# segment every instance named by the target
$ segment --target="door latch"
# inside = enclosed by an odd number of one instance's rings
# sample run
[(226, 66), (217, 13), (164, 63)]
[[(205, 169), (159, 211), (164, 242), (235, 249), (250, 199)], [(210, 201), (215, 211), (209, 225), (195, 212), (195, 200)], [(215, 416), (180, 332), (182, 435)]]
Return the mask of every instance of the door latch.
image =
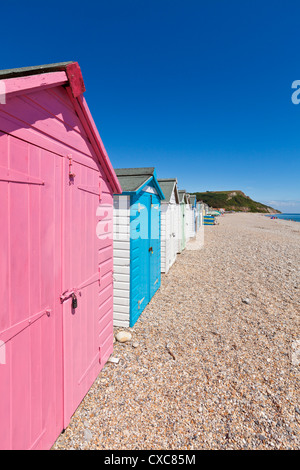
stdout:
[(77, 297), (75, 293), (73, 293), (72, 296), (72, 308), (73, 310), (77, 309), (78, 305), (78, 302)]

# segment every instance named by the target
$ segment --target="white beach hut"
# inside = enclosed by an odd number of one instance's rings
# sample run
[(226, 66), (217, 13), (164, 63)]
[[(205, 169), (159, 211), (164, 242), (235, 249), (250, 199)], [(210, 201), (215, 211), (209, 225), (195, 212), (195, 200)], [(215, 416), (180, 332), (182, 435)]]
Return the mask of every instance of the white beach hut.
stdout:
[(176, 259), (178, 248), (178, 240), (180, 239), (179, 212), (180, 208), (179, 203), (179, 196), (177, 186), (177, 179), (157, 179), (166, 199), (161, 202), (161, 273), (167, 273), (175, 261)]
[(190, 194), (187, 193), (187, 199), (188, 203), (186, 205), (186, 215), (185, 219), (186, 225), (186, 242), (187, 242), (192, 238), (195, 236), (194, 229), (194, 211), (191, 204), (191, 198)]
[(198, 232), (203, 225), (203, 214), (204, 208), (203, 203), (199, 202), (197, 202), (197, 223), (196, 228)]
[(190, 219), (189, 223), (190, 233), (190, 238), (194, 238), (196, 234), (197, 215), (196, 208), (197, 203), (196, 196), (194, 195), (190, 195)]
[(185, 190), (178, 190), (179, 196), (179, 207), (178, 211), (179, 215), (178, 219), (179, 225), (179, 230), (178, 249), (178, 253), (180, 253), (185, 249), (187, 240), (187, 224), (186, 220), (187, 216), (187, 208), (189, 204), (187, 195)]

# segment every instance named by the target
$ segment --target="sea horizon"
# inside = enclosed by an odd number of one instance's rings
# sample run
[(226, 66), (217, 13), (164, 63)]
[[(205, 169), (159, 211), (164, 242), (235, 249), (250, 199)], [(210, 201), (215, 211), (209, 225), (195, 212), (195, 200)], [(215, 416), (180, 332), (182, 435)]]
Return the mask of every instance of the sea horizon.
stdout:
[(300, 213), (282, 213), (280, 214), (271, 214), (267, 216), (270, 217), (275, 217), (279, 219), (285, 220), (289, 220), (297, 222), (300, 222)]

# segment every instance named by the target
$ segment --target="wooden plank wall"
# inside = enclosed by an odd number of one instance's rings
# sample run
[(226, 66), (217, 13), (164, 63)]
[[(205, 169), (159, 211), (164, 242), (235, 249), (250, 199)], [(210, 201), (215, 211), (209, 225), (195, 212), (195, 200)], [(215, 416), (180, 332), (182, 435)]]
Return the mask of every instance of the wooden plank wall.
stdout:
[(113, 218), (114, 224), (114, 310), (114, 326), (129, 327), (130, 317), (130, 196), (121, 196), (115, 195), (114, 198)]

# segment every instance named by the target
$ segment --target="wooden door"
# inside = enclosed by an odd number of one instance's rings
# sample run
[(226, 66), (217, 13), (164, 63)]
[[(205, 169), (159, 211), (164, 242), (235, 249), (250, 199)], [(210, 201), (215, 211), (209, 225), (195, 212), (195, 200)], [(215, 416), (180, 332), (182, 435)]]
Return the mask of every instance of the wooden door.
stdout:
[(161, 220), (160, 205), (160, 201), (159, 197), (155, 195), (150, 195), (149, 219), (150, 217), (149, 224), (150, 228), (149, 235), (149, 243), (150, 245), (149, 250), (150, 262), (149, 287), (150, 291), (149, 295), (151, 299), (160, 286), (161, 280), (161, 253), (160, 226)]
[(149, 226), (150, 196), (145, 193), (132, 196), (130, 212), (130, 327), (134, 325), (150, 300), (149, 293), (149, 281), (150, 257), (149, 251), (150, 243), (149, 236), (150, 224)]
[(113, 234), (112, 197), (110, 193), (102, 191), (98, 165), (90, 159), (86, 161), (76, 161), (76, 156), (72, 157), (72, 169), (66, 161), (64, 172), (64, 186), (65, 190), (63, 228), (63, 285), (62, 289), (63, 317), (64, 371), (64, 427), (68, 424), (72, 415), (93, 383), (112, 351), (113, 343), (113, 276)]
[(1, 392), (0, 409), (0, 449), (49, 449), (63, 428), (63, 392), (62, 337), (62, 307), (59, 300), (61, 285), (61, 188), (62, 158), (46, 150), (6, 134), (0, 132), (0, 247), (1, 251), (0, 260), (0, 340), (5, 348), (5, 362), (0, 364), (0, 388)]

